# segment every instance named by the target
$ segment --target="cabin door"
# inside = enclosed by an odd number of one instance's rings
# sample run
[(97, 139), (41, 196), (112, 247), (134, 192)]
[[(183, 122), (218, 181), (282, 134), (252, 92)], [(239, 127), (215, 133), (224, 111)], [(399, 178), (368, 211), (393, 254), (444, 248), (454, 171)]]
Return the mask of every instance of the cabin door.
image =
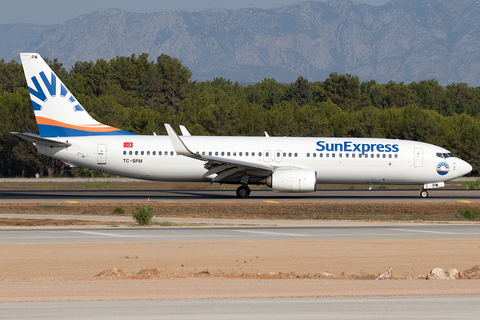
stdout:
[(414, 148), (414, 167), (422, 167), (423, 165), (423, 149), (421, 148)]
[(107, 153), (106, 144), (99, 144), (97, 147), (97, 163), (100, 164), (106, 164), (106, 158), (107, 160), (106, 153)]

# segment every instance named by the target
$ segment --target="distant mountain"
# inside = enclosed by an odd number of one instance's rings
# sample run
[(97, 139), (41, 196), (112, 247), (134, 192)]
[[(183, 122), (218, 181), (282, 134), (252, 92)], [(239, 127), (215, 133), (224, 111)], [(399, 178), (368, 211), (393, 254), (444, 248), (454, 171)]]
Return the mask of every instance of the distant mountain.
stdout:
[(323, 80), (333, 71), (357, 75), (362, 80), (374, 79), (382, 83), (392, 80), (409, 82), (435, 78), (442, 84), (465, 82), (472, 86), (480, 86), (480, 2), (476, 0), (394, 0), (382, 6), (372, 6), (346, 0), (338, 0), (326, 2), (306, 2), (269, 10), (253, 9), (228, 10), (222, 9), (212, 9), (199, 12), (183, 12), (135, 13), (114, 9), (96, 12), (67, 21), (57, 28), (42, 31), (40, 38), (25, 46), (19, 46), (8, 59), (16, 58), (18, 51), (33, 51), (52, 58), (57, 58), (68, 66), (79, 60), (111, 59), (116, 56), (128, 56), (147, 52), (153, 60), (162, 53), (177, 57), (192, 70), (195, 79), (203, 80), (221, 76), (236, 81), (255, 82), (267, 77), (272, 77), (281, 82), (292, 82), (300, 75), (314, 81)]
[(20, 23), (18, 24), (10, 24), (0, 25), (0, 58), (8, 59), (8, 61), (12, 59), (19, 60), (18, 55), (13, 55), (13, 53), (19, 52), (19, 48), (36, 44), (39, 39), (42, 32), (59, 27), (61, 25), (41, 25)]

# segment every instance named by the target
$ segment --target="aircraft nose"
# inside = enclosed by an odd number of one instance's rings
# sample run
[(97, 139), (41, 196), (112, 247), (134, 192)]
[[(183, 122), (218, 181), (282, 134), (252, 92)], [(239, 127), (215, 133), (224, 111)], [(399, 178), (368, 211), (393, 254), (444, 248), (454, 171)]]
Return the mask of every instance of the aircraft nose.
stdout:
[(459, 177), (467, 174), (471, 172), (472, 171), (472, 167), (470, 164), (463, 160), (459, 160), (457, 163), (457, 172), (459, 176)]

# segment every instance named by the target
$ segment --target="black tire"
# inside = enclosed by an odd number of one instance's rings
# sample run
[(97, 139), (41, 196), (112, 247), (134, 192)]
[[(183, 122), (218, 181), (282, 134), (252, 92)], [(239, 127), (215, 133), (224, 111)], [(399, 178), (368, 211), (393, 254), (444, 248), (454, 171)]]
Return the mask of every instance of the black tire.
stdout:
[(250, 194), (251, 189), (247, 186), (243, 186), (238, 187), (236, 191), (237, 197), (242, 198), (247, 198)]
[(428, 196), (428, 191), (424, 189), (423, 188), (420, 192), (420, 197), (423, 198), (427, 198)]

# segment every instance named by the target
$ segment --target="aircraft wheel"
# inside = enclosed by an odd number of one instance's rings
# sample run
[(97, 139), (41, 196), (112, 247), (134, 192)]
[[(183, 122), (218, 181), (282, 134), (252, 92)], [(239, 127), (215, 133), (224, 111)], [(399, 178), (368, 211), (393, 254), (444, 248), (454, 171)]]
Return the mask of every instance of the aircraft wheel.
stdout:
[(236, 191), (237, 197), (242, 198), (247, 198), (250, 194), (251, 189), (247, 186), (242, 186), (244, 185), (240, 186), (239, 186)]
[(423, 188), (420, 192), (420, 197), (423, 198), (427, 198), (428, 196), (428, 191), (424, 189)]

